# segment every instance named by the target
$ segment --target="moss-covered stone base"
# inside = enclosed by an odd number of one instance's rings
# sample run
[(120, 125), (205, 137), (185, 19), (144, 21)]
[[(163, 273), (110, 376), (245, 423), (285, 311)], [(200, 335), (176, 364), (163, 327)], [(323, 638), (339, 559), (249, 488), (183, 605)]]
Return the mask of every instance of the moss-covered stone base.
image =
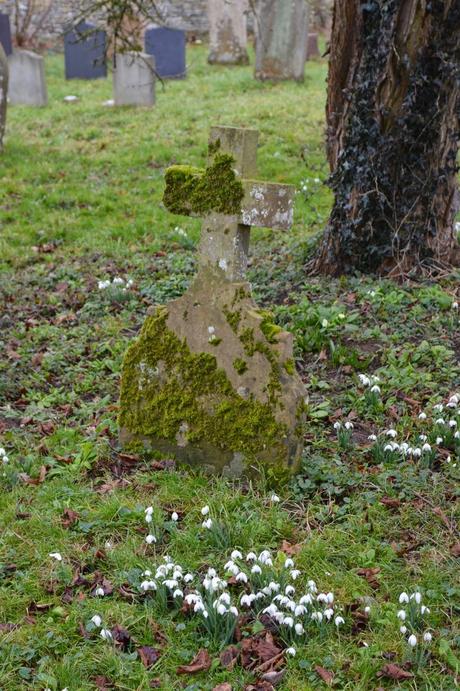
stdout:
[(301, 423), (305, 391), (293, 367), (291, 335), (270, 325), (269, 316), (259, 311), (249, 294), (248, 284), (227, 282), (216, 272), (200, 272), (192, 287), (185, 295), (147, 317), (139, 338), (128, 350), (123, 365), (120, 414), (121, 440), (125, 446), (143, 444), (145, 448), (174, 454), (179, 460), (230, 476), (253, 473), (261, 463), (279, 478), (297, 469), (302, 447)]

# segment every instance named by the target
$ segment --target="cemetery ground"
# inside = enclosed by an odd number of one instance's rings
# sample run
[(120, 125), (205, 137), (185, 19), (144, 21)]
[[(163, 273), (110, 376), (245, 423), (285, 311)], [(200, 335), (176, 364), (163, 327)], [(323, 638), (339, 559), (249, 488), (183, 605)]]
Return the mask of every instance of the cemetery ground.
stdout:
[[(6, 689), (239, 689), (374, 689), (455, 689), (460, 671), (458, 502), (460, 471), (460, 407), (458, 274), (402, 284), (369, 278), (332, 280), (309, 277), (303, 268), (312, 251), (314, 235), (324, 227), (332, 199), (324, 184), (328, 172), (322, 145), (326, 64), (308, 63), (306, 85), (255, 83), (250, 68), (208, 68), (205, 47), (192, 47), (189, 54), (190, 77), (159, 89), (154, 110), (114, 109), (101, 105), (110, 95), (110, 82), (64, 82), (60, 57), (48, 60), (50, 107), (45, 110), (10, 108), (6, 150), (1, 160), (0, 295), (0, 447), (4, 448), (0, 482), (0, 689)], [(250, 278), (257, 301), (294, 333), (297, 365), (309, 395), (302, 470), (286, 485), (278, 486), (268, 473), (256, 483), (234, 483), (174, 467), (170, 459), (124, 453), (117, 443), (117, 402), (121, 362), (126, 348), (139, 331), (148, 307), (181, 295), (193, 276), (199, 221), (171, 216), (161, 205), (164, 169), (171, 163), (203, 164), (210, 124), (218, 123), (260, 128), (259, 177), (297, 185), (295, 226), (290, 234), (253, 232)], [(237, 620), (215, 614), (211, 626), (176, 591), (196, 588), (210, 567), (231, 583), (226, 587), (239, 611), (235, 633), (240, 653), (226, 635)], [(276, 594), (248, 603), (239, 597), (252, 591), (239, 574), (246, 573), (255, 591), (278, 581), (291, 602), (307, 592), (307, 609), (322, 613), (313, 621), (299, 610), (291, 616), (307, 631), (298, 635), (286, 620), (280, 627), (265, 609)], [(147, 585), (166, 555), (184, 569), (171, 569), (169, 599), (160, 571), (156, 592)], [(62, 103), (69, 92), (81, 97), (77, 104)], [(188, 571), (195, 576), (189, 587), (182, 578)], [(259, 562), (246, 561), (247, 552), (256, 552)]]

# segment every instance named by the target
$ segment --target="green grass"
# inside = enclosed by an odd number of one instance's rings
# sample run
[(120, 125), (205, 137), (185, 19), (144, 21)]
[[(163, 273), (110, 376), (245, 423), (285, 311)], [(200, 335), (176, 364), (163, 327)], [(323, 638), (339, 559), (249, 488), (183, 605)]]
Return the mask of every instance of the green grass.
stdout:
[[(361, 278), (334, 280), (311, 279), (304, 271), (313, 233), (325, 226), (331, 195), (314, 179), (327, 177), (322, 144), (325, 64), (309, 63), (305, 85), (261, 85), (252, 80), (251, 68), (221, 69), (206, 66), (204, 46), (189, 49), (190, 78), (158, 88), (158, 105), (153, 111), (113, 110), (100, 105), (111, 95), (109, 82), (64, 83), (60, 57), (48, 60), (50, 107), (41, 111), (11, 107), (6, 148), (1, 160), (0, 272), (0, 444), (9, 456), (0, 477), (0, 689), (95, 690), (98, 674), (119, 689), (148, 689), (155, 678), (163, 689), (209, 690), (226, 681), (237, 691), (260, 677), (238, 665), (229, 673), (219, 663), (220, 647), (190, 617), (139, 596), (140, 573), (169, 555), (188, 569), (223, 568), (232, 548), (279, 551), (286, 540), (300, 549), (294, 558), (302, 573), (299, 582), (312, 577), (325, 592), (332, 590), (346, 622), (338, 634), (332, 627), (300, 644), (278, 688), (287, 691), (327, 688), (315, 669), (316, 665), (334, 672), (334, 689), (455, 689), (460, 655), (458, 553), (459, 444), (446, 435), (435, 457), (406, 458), (373, 452), (367, 436), (392, 427), (412, 445), (426, 428), (434, 448), (437, 430), (417, 417), (422, 409), (435, 419), (432, 406), (460, 389), (458, 312), (451, 308), (458, 295), (458, 273), (433, 283), (403, 285)], [(250, 278), (259, 303), (273, 311), (278, 323), (294, 331), (297, 366), (308, 388), (309, 401), (302, 472), (287, 486), (234, 484), (162, 465), (147, 455), (128, 458), (118, 446), (116, 420), (120, 365), (128, 343), (138, 332), (148, 307), (181, 295), (193, 275), (199, 222), (169, 215), (160, 205), (164, 167), (173, 162), (203, 164), (210, 123), (256, 126), (260, 129), (259, 177), (308, 186), (297, 198), (295, 226), (291, 234), (255, 232)], [(426, 620), (434, 638), (426, 664), (415, 665), (396, 618), (399, 593), (418, 588), (431, 611)], [(122, 626), (132, 638), (124, 652), (84, 629), (97, 612), (107, 627)], [(175, 671), (206, 646), (213, 660), (210, 672), (183, 677)], [(133, 278), (131, 290), (98, 290), (97, 281), (118, 276)], [(200, 509), (205, 503), (224, 528), (218, 536), (202, 528)], [(144, 508), (152, 504), (159, 544), (147, 547)], [(157, 664), (146, 670), (135, 649), (146, 644), (162, 651)], [(406, 682), (377, 676), (389, 661), (414, 674)], [(381, 394), (373, 398), (359, 384), (359, 373), (379, 375)], [(113, 585), (113, 594), (95, 599), (92, 584), (104, 577)], [(338, 440), (332, 424), (352, 420), (352, 433)], [(63, 104), (62, 97), (73, 92), (82, 98), (77, 105)], [(242, 624), (243, 637), (249, 638), (257, 629), (252, 621)], [(62, 565), (47, 556), (56, 550), (63, 555)], [(173, 510), (181, 515), (177, 526), (168, 520)], [(269, 499), (274, 489), (282, 499), (277, 505)]]

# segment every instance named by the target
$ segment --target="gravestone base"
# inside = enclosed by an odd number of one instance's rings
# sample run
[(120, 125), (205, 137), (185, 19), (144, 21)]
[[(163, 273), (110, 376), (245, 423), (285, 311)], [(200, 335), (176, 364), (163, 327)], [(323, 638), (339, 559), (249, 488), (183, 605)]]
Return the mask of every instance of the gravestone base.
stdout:
[(153, 56), (141, 53), (126, 53), (116, 56), (116, 66), (113, 72), (113, 82), (114, 104), (118, 106), (128, 105), (150, 107), (155, 104), (155, 61)]
[(145, 449), (175, 455), (178, 460), (224, 476), (256, 475), (261, 468), (279, 480), (298, 469), (302, 448), (302, 427), (305, 391), (295, 368), (291, 335), (274, 324), (267, 313), (260, 311), (250, 295), (248, 283), (226, 281), (223, 271), (201, 270), (186, 294), (147, 317), (139, 338), (128, 350), (123, 367), (120, 406), (120, 437), (122, 445), (131, 450)]
[(32, 52), (24, 50), (16, 50), (8, 57), (10, 78), (8, 95), (11, 105), (27, 105), (40, 107), (47, 106), (48, 100), (43, 57)]

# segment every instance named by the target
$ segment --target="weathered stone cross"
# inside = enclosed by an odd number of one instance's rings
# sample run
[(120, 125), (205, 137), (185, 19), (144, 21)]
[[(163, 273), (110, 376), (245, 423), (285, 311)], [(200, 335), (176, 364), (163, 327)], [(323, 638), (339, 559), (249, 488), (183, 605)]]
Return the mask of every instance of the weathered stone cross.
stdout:
[(199, 253), (199, 269), (208, 267), (221, 270), (229, 281), (244, 280), (247, 268), (250, 226), (289, 230), (292, 225), (295, 187), (289, 185), (255, 181), (258, 134), (258, 130), (219, 126), (212, 128), (209, 141), (208, 168), (204, 171), (186, 166), (174, 166), (166, 171), (166, 188), (164, 198), (165, 205), (171, 212), (194, 216), (205, 216), (202, 232)]
[(252, 130), (216, 126), (211, 131), (208, 166), (205, 170), (183, 166), (174, 166), (166, 171), (165, 205), (171, 212), (204, 217), (199, 254), (199, 268), (194, 282), (183, 296), (158, 309), (147, 318), (139, 338), (128, 348), (123, 367), (120, 403), (120, 441), (131, 450), (144, 448), (175, 456), (178, 460), (229, 476), (256, 473), (264, 465), (264, 474), (279, 476), (296, 470), (302, 450), (302, 425), (305, 390), (295, 368), (291, 335), (275, 324), (269, 314), (258, 309), (245, 278), (251, 225), (288, 230), (292, 223), (294, 191), (292, 186), (254, 181), (258, 132)]

